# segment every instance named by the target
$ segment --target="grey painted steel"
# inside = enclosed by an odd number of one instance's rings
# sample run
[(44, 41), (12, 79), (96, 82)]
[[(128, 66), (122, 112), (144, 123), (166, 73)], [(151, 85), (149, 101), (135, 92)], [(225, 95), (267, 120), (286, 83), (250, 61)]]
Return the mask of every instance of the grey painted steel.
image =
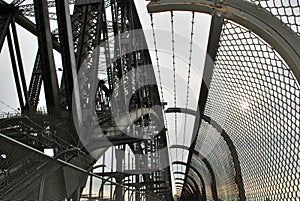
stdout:
[(195, 111), (195, 110), (183, 108), (180, 108), (176, 107), (178, 108), (171, 107), (173, 108), (168, 108), (168, 109), (164, 111), (167, 113), (176, 113), (174, 112), (179, 113), (183, 113), (195, 116), (199, 114)]
[(36, 110), (39, 100), (41, 89), (42, 83), (41, 66), (41, 62), (40, 60), (41, 56), (39, 52), (37, 52), (37, 53), (31, 76), (30, 81), (28, 92), (29, 98), (29, 102), (26, 104), (31, 105), (32, 109), (32, 110)]
[(287, 27), (282, 25), (283, 24), (280, 20), (264, 9), (259, 9), (258, 6), (247, 1), (235, 0), (226, 0), (214, 7), (213, 2), (202, 0), (161, 0), (158, 2), (152, 2), (148, 4), (148, 11), (151, 13), (168, 11), (172, 10), (191, 11), (212, 14), (214, 10), (218, 10), (224, 13), (225, 18), (233, 21), (251, 30), (262, 38), (276, 49), (291, 69), (299, 83), (300, 81), (300, 50), (299, 39), (294, 31)]
[(20, 106), (22, 113), (24, 113), (24, 111), (29, 109), (29, 105), (25, 106), (25, 103), (28, 102), (28, 98), (27, 87), (22, 60), (19, 43), (15, 23), (14, 16), (12, 16), (10, 20), (11, 28), (11, 32), (8, 26), (6, 32), (8, 45), (13, 69), (16, 86), (19, 100)]
[[(77, 79), (77, 73), (75, 57), (73, 42), (73, 37), (72, 33), (71, 20), (68, 1), (64, 0), (56, 0), (56, 4), (57, 16), (59, 35), (61, 47), (61, 54), (63, 66), (64, 86), (66, 94), (67, 104), (68, 108), (72, 108), (72, 92), (74, 92), (77, 99), (74, 100), (79, 101), (78, 86), (73, 91), (73, 84)], [(75, 104), (77, 107), (81, 105), (79, 104)], [(80, 111), (77, 110), (78, 115)]]
[(43, 0), (35, 0), (34, 3), (37, 26), (38, 39), (41, 56), (42, 70), (42, 77), (44, 85), (44, 88), (47, 106), (48, 111), (49, 115), (53, 118), (57, 118), (58, 116), (59, 95), (58, 94), (58, 83), (55, 66), (53, 52), (53, 48), (52, 35), (50, 31), (50, 25), (48, 12), (47, 1)]
[[(194, 127), (193, 132), (193, 139), (196, 139), (192, 142), (191, 149), (194, 151), (191, 153), (189, 153), (188, 161), (191, 162), (191, 160), (196, 151), (195, 148), (196, 142), (199, 132), (201, 125), (201, 119), (204, 113), (208, 95), (214, 67), (214, 63), (218, 49), (218, 46), (223, 25), (223, 21), (224, 17), (222, 12), (216, 11), (214, 13), (211, 21), (209, 37), (207, 49), (207, 54), (204, 68), (203, 77), (200, 89), (199, 97), (198, 101), (197, 114), (198, 114), (195, 119)], [(202, 161), (204, 162), (211, 174), (212, 178), (211, 186), (213, 199), (218, 201), (218, 197), (217, 186), (214, 171), (207, 159), (203, 158)], [(196, 156), (200, 154), (199, 152)]]
[[(31, 33), (37, 36), (37, 31), (36, 26), (34, 23), (24, 16), (20, 14), (20, 12), (17, 7), (14, 7), (2, 0), (0, 0), (0, 10), (5, 10), (10, 12), (12, 16), (13, 15), (14, 15), (16, 23), (18, 24)], [(60, 46), (58, 42), (54, 40), (53, 41), (53, 48), (59, 52), (60, 50)]]
[(189, 151), (190, 147), (182, 145), (171, 145), (170, 148), (174, 148), (183, 149)]

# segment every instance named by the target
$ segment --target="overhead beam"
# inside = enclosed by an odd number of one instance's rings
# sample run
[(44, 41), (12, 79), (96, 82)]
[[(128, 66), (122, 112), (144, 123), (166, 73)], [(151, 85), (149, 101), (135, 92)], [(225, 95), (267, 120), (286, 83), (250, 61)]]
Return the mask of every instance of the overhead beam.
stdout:
[(165, 113), (183, 113), (195, 116), (197, 116), (198, 113), (194, 110), (190, 109), (176, 107), (176, 108), (174, 107), (170, 107), (172, 108), (167, 108), (169, 109), (165, 110)]
[[(198, 198), (197, 189), (194, 189), (198, 187), (194, 187), (190, 181), (185, 179), (179, 178), (175, 178), (175, 182), (176, 180), (179, 181), (183, 181), (183, 189), (189, 189), (191, 191), (191, 195), (193, 199), (193, 200), (198, 201)], [(177, 184), (181, 182), (179, 182), (175, 183), (177, 182), (174, 183)]]
[(185, 173), (181, 172), (175, 172), (172, 174), (179, 174), (185, 176), (189, 179), (190, 179), (193, 184), (195, 187), (196, 189), (197, 187), (197, 191), (199, 195), (202, 195), (202, 193), (199, 189), (197, 183), (194, 178), (189, 175), (185, 175)]

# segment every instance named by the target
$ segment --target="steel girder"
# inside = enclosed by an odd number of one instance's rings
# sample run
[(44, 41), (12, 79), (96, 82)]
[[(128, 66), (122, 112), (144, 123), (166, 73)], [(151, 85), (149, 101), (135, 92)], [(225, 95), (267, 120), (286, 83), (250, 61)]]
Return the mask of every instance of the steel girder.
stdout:
[(37, 32), (39, 44), (39, 51), (41, 54), (42, 76), (43, 81), (46, 100), (48, 112), (51, 117), (53, 121), (57, 121), (59, 116), (59, 107), (58, 109), (59, 104), (58, 83), (53, 53), (53, 47), (52, 36), (50, 30), (49, 14), (48, 13), (47, 1), (43, 0), (41, 1), (34, 1), (35, 12), (36, 20)]
[(15, 21), (15, 13), (17, 13), (17, 9), (15, 9), (4, 2), (1, 1), (0, 4), (1, 17), (0, 18), (1, 22), (0, 45), (0, 53), (6, 36), (7, 36), (7, 40), (11, 61), (16, 87), (20, 105), (21, 112), (25, 113), (25, 110), (29, 110), (29, 106), (25, 104), (29, 101), (28, 97), (27, 86), (25, 78), (24, 70), (20, 48), (18, 38)]
[[(70, 100), (73, 81), (74, 77), (74, 57), (72, 52), (68, 52), (72, 49), (72, 36), (70, 28), (70, 23), (67, 18), (66, 3), (60, 1), (57, 5), (57, 12), (59, 28), (59, 39), (57, 42), (51, 35), (49, 25), (48, 10), (46, 1), (35, 1), (35, 8), (37, 25), (36, 26), (30, 21), (21, 15), (16, 15), (16, 21), (23, 27), (32, 33), (37, 35), (39, 40), (39, 49), (33, 71), (32, 79), (29, 89), (29, 100), (25, 101), (22, 105), (33, 106), (36, 110), (41, 84), (43, 79), (47, 86), (46, 96), (47, 104), (49, 107), (49, 115), (55, 116), (55, 120), (61, 119), (61, 112), (67, 108), (71, 110)], [(86, 53), (94, 48), (108, 38), (108, 32), (107, 23), (102, 5), (88, 4), (83, 5), (75, 5), (74, 15), (72, 17), (72, 23), (74, 46), (77, 61), (76, 71), (80, 71), (82, 61), (87, 57)], [(116, 65), (116, 69), (122, 69), (118, 72), (113, 72), (111, 68), (106, 69), (109, 79), (109, 88), (104, 85), (98, 85), (99, 90), (103, 90), (109, 96), (114, 87), (114, 82), (120, 77), (113, 77), (121, 71), (126, 72), (120, 75), (127, 77), (126, 73), (134, 68), (136, 63), (140, 65), (151, 65), (150, 53), (145, 49), (135, 51), (130, 55), (121, 55), (127, 63), (120, 68), (117, 63), (107, 65)], [(125, 31), (142, 28), (135, 8), (132, 2), (128, 1), (123, 4), (121, 1), (115, 1), (112, 6), (117, 6), (115, 12), (115, 22), (114, 26), (117, 31), (113, 34), (118, 34)], [(142, 148), (139, 142), (125, 141), (119, 139), (115, 139), (116, 143), (120, 145), (130, 143), (134, 152), (141, 154), (152, 153), (166, 146), (166, 139), (162, 132), (153, 142), (146, 142), (153, 145), (148, 148)], [(157, 88), (153, 86), (146, 86), (140, 90), (139, 95), (146, 94), (143, 100), (148, 100), (148, 102), (143, 102), (144, 106), (150, 107), (156, 105), (160, 105), (160, 102)], [(59, 93), (52, 51), (54, 49), (58, 50), (63, 56), (63, 65), (64, 69), (63, 83)], [(150, 178), (161, 175), (159, 179), (169, 179), (170, 171), (166, 168), (163, 172), (144, 175), (144, 180), (150, 183), (146, 187), (151, 188), (152, 183)], [(153, 69), (149, 68), (150, 71), (142, 75), (147, 79), (154, 79)], [(171, 191), (167, 194), (161, 190), (165, 188), (161, 185), (161, 189), (158, 193), (162, 197), (167, 197), (171, 200)], [(142, 107), (142, 102), (138, 101), (130, 109), (134, 108), (135, 106)], [(139, 88), (128, 85), (127, 90), (136, 90)], [(106, 48), (106, 59), (111, 60), (109, 57), (109, 50)], [(136, 56), (138, 53), (140, 57), (133, 60), (129, 60), (132, 56)], [(76, 144), (72, 140), (68, 140), (72, 144)], [(16, 11), (11, 12), (15, 14), (18, 9), (14, 8)], [(75, 199), (75, 195), (68, 195)], [(142, 37), (137, 40), (146, 40)], [(96, 40), (90, 43), (89, 39)], [(91, 22), (95, 23), (91, 27)], [(127, 22), (131, 22), (129, 27)], [(93, 45), (92, 49), (90, 47), (91, 43)], [(59, 137), (63, 137), (63, 132)], [(81, 27), (78, 27), (78, 21)], [(98, 62), (95, 60), (94, 65)], [(95, 19), (99, 21), (94, 22)]]

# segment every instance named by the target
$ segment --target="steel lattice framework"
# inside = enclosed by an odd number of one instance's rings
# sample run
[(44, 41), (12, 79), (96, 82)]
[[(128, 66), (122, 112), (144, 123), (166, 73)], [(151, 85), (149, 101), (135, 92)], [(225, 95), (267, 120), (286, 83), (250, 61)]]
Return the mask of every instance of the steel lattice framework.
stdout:
[[(195, 201), (202, 200), (298, 200), (300, 196), (300, 144), (300, 44), (299, 32), (300, 20), (300, 0), (271, 0), (267, 1), (243, 0), (151, 0), (147, 6), (152, 27), (155, 53), (151, 55), (134, 0), (54, 0), (33, 0), (31, 4), (24, 0), (16, 0), (9, 4), (0, 0), (0, 52), (7, 42), (21, 113), (2, 116), (0, 120), (0, 179), (0, 200), (127, 200), (138, 201), (167, 200)], [(186, 108), (177, 107), (176, 66), (174, 20), (177, 11), (192, 12), (192, 21), (186, 101)], [(194, 37), (195, 13), (211, 14), (211, 20), (203, 78), (199, 81), (200, 89), (197, 110), (190, 109), (188, 104), (192, 61), (193, 41), (199, 40)], [(164, 99), (157, 40), (154, 19), (159, 12), (171, 12), (171, 47), (173, 75), (166, 79), (173, 79), (174, 107), (164, 109)], [(25, 79), (23, 62), (16, 25), (17, 24), (36, 36), (39, 45), (30, 81)], [(185, 114), (184, 123), (186, 132), (187, 116), (195, 117), (191, 145), (169, 145), (165, 113), (174, 113), (176, 142), (179, 134), (177, 126), (179, 113)], [(172, 161), (169, 154), (171, 148), (189, 153), (187, 161), (177, 159)], [(59, 85), (53, 50), (60, 52), (62, 64), (62, 77)], [(38, 106), (42, 84), (44, 88), (47, 111), (39, 111)], [(50, 29), (51, 20), (57, 22), (58, 27), (55, 31)], [(53, 150), (53, 157), (43, 154), (46, 149)], [(183, 168), (172, 172), (174, 166)], [(158, 68), (158, 78), (154, 75)], [(179, 194), (174, 197), (175, 190)]]

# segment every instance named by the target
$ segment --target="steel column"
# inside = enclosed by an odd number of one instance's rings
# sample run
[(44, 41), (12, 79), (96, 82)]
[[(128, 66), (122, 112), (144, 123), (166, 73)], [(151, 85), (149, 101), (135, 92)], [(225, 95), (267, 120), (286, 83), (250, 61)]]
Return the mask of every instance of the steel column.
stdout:
[[(75, 57), (74, 51), (73, 40), (71, 21), (70, 16), (69, 5), (68, 1), (64, 0), (56, 0), (55, 2), (56, 6), (58, 26), (60, 43), (61, 47), (61, 55), (63, 66), (63, 80), (62, 78), (65, 94), (66, 102), (63, 106), (71, 111), (72, 105), (72, 101), (73, 83), (77, 78), (77, 73)], [(76, 88), (75, 93), (78, 93), (78, 88)]]
[[(117, 171), (122, 172), (123, 170), (124, 165), (125, 153), (123, 149), (121, 148), (117, 149), (116, 150), (116, 165)], [(123, 187), (119, 185), (116, 185), (115, 194), (115, 199), (119, 201), (124, 201), (123, 191)], [(121, 185), (124, 178), (123, 176), (116, 176), (115, 178), (117, 183)]]
[[(204, 68), (203, 77), (200, 90), (197, 110), (197, 114), (195, 121), (192, 137), (193, 141), (191, 146), (191, 150), (195, 150), (196, 141), (201, 124), (201, 120), (204, 114), (205, 106), (207, 101), (208, 93), (212, 77), (212, 75), (218, 49), (218, 46), (220, 38), (223, 25), (224, 15), (221, 11), (217, 11), (213, 13), (210, 29), (208, 44), (207, 51), (207, 55)], [(216, 201), (218, 200), (218, 195), (215, 180), (214, 178), (211, 185), (212, 189), (213, 199)], [(190, 163), (193, 156), (193, 152), (189, 152), (188, 163)], [(214, 176), (212, 167), (210, 167), (209, 169)], [(187, 168), (187, 172), (188, 170), (190, 168)]]
[(50, 31), (49, 15), (48, 10), (48, 5), (46, 0), (34, 0), (35, 15), (37, 32), (39, 45), (39, 51), (41, 55), (42, 73), (42, 77), (43, 81), (46, 100), (48, 112), (50, 116), (53, 120), (58, 118), (58, 111), (59, 113), (58, 106), (59, 102), (58, 95), (58, 84), (56, 70), (54, 61), (52, 35)]

